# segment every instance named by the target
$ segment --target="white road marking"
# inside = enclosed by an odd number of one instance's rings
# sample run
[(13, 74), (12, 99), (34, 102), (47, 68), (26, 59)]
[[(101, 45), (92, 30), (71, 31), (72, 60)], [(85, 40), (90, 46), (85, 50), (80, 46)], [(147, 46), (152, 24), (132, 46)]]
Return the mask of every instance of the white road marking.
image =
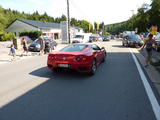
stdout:
[(149, 84), (147, 79), (139, 63), (132, 50), (129, 48), (130, 53), (131, 53), (133, 58), (138, 70), (144, 86), (149, 99), (154, 113), (157, 120), (160, 120), (160, 105), (159, 105), (155, 96), (152, 90), (150, 85)]

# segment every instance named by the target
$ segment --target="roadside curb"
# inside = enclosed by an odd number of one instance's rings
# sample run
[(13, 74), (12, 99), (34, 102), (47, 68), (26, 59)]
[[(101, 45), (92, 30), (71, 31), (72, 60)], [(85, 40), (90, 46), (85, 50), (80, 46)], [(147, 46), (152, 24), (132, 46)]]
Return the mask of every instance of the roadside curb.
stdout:
[(144, 69), (147, 74), (150, 80), (157, 90), (157, 91), (159, 94), (160, 96), (160, 73), (153, 67), (155, 66), (149, 65), (148, 67), (144, 67), (145, 65), (145, 57), (140, 53), (141, 52), (136, 49), (133, 50), (133, 51), (141, 65), (141, 66), (143, 69), (143, 71)]

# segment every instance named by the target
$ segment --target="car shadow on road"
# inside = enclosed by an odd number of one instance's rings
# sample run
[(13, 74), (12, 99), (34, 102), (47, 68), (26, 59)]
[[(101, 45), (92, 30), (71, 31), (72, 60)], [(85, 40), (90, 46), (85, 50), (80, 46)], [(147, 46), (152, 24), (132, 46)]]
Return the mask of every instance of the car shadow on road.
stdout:
[[(89, 89), (89, 86), (92, 86), (92, 89), (96, 88), (97, 84), (93, 85), (92, 82), (99, 78), (97, 75), (93, 76), (90, 76), (86, 74), (82, 74), (74, 71), (63, 71), (55, 73), (51, 71), (46, 67), (41, 67), (43, 68), (36, 69), (29, 73), (29, 75), (39, 77), (37, 80), (41, 79), (41, 77), (47, 79), (44, 83), (40, 84), (34, 88), (31, 89), (24, 94), (18, 97), (0, 109), (0, 120), (11, 120), (9, 119), (16, 120), (55, 120), (53, 119), (61, 120), (65, 120), (67, 116), (67, 114), (71, 115), (71, 112), (77, 111), (76, 107), (80, 107), (78, 101), (83, 107), (87, 105), (87, 104), (83, 105), (83, 101), (81, 104), (81, 99), (83, 99), (83, 96), (89, 96), (88, 92), (85, 91), (93, 92)], [(76, 114), (71, 117), (76, 118)]]
[[(121, 45), (112, 45), (112, 47), (123, 48), (128, 48), (130, 47), (128, 47)], [(131, 46), (130, 48), (140, 48), (139, 46)]]
[(112, 47), (123, 48), (127, 48), (121, 45), (112, 45)]
[(86, 73), (80, 73), (75, 71), (69, 70), (60, 70), (56, 72), (54, 71), (49, 70), (47, 67), (44, 67), (40, 68), (29, 73), (31, 75), (40, 77), (49, 78), (50, 80), (54, 79), (55, 80), (64, 80), (62, 79), (67, 80), (82, 80), (92, 77), (92, 76)]

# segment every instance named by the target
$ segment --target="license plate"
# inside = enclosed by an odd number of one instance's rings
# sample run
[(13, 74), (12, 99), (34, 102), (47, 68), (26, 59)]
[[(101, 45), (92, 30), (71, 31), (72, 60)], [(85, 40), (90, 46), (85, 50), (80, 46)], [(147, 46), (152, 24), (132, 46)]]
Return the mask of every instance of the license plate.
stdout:
[(58, 67), (69, 68), (69, 64), (58, 64)]

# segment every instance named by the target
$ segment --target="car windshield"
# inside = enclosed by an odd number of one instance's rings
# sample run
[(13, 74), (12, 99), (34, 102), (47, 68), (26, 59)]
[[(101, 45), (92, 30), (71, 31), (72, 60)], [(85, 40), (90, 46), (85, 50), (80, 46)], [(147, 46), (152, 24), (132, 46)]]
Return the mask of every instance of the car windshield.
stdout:
[(52, 39), (48, 37), (44, 37), (44, 40), (47, 41), (51, 41)]
[(83, 40), (84, 36), (82, 35), (76, 35), (75, 38), (82, 38)]
[(132, 39), (136, 40), (134, 39), (139, 40), (141, 39), (139, 35), (132, 35), (128, 36), (129, 41), (130, 40), (134, 40)]
[(157, 34), (155, 37), (155, 39), (160, 39), (160, 34)]
[(37, 38), (34, 42), (33, 40), (33, 44), (38, 43), (39, 43), (39, 40)]
[(73, 44), (75, 45), (68, 46), (60, 50), (61, 51), (81, 51), (86, 48), (88, 47), (88, 45), (82, 44)]

